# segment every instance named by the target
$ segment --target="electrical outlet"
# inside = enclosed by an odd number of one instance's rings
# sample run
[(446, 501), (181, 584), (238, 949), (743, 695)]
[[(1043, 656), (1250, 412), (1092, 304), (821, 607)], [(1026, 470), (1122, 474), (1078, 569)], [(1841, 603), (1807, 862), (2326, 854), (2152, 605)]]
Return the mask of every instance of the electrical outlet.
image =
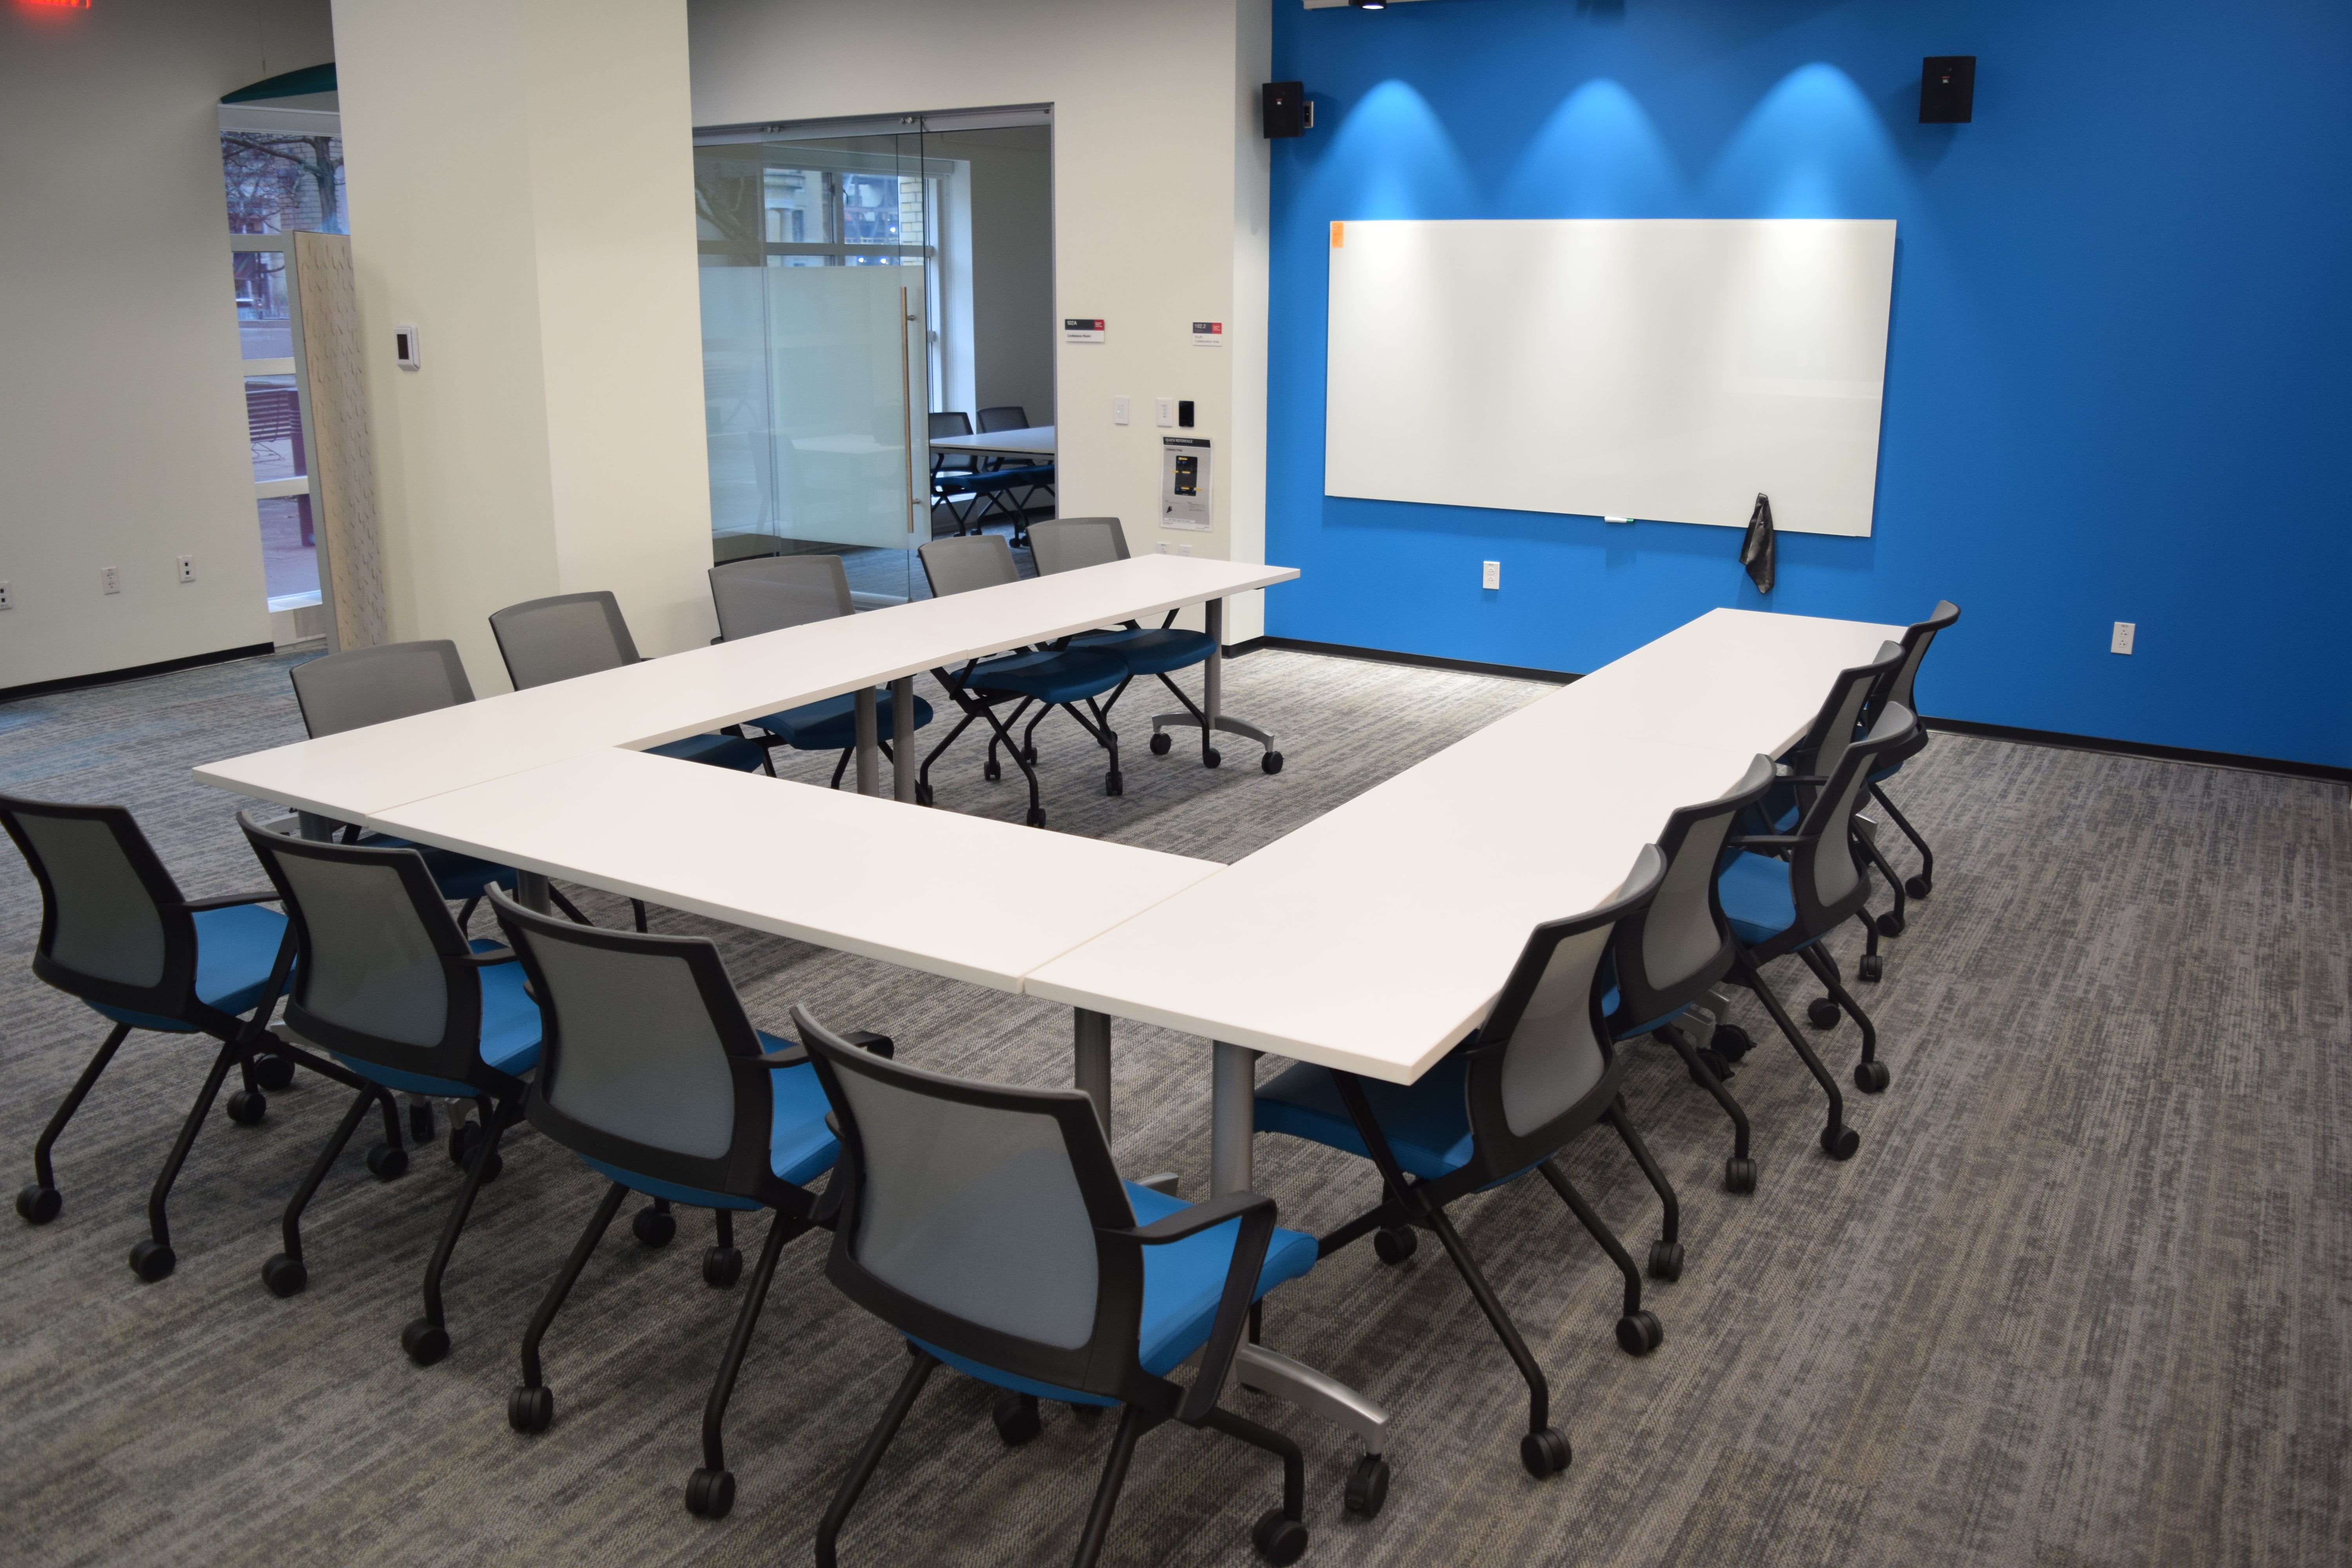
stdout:
[(2127, 656), (2133, 654), (2136, 633), (2136, 623), (2119, 621), (2113, 624), (2110, 648), (2111, 653)]
[(1175, 422), (1174, 399), (1168, 397), (1160, 397), (1155, 400), (1156, 421), (1159, 427), (1172, 428)]
[(5, 610), (12, 607), (11, 588), (10, 584), (5, 581), (0, 581), (0, 610)]
[(1500, 563), (1496, 561), (1486, 561), (1482, 563), (1482, 590), (1498, 590), (1500, 585)]
[(100, 576), (102, 595), (114, 595), (120, 593), (121, 587), (119, 568), (111, 566), (101, 567)]
[(1129, 424), (1129, 396), (1123, 395), (1118, 395), (1113, 397), (1113, 415), (1114, 424), (1118, 426), (1126, 426)]
[(1171, 553), (1171, 543), (1166, 541), (1161, 541), (1157, 543), (1157, 552), (1162, 555), (1167, 555)]
[(182, 584), (192, 584), (195, 579), (195, 570), (192, 555), (182, 555), (177, 558), (178, 581)]

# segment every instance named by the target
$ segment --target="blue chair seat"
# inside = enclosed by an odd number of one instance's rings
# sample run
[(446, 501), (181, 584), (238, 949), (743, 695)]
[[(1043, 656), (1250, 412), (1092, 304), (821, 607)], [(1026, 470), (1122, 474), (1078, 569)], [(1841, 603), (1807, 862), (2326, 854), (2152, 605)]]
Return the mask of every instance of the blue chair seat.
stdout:
[[(805, 1063), (772, 1070), (772, 1117), (770, 1146), (771, 1168), (779, 1179), (803, 1185), (834, 1166), (839, 1143), (824, 1120), (831, 1109), (813, 1068)], [(646, 1177), (583, 1155), (584, 1162), (602, 1174), (643, 1194), (694, 1206), (749, 1211), (762, 1206), (756, 1200), (719, 1194)], [(760, 1030), (759, 1037), (769, 1053), (795, 1048), (792, 1043)]]
[(373, 848), (415, 848), (421, 854), (444, 899), (459, 900), (477, 898), (492, 884), (512, 892), (517, 876), (514, 869), (449, 850), (423, 845), (393, 835), (366, 834), (357, 841), (361, 846)]
[(1169, 627), (1120, 630), (1088, 634), (1072, 638), (1070, 647), (1113, 654), (1122, 659), (1131, 675), (1164, 674), (1205, 661), (1215, 649), (1212, 639), (1203, 632)]
[[(226, 1014), (244, 1014), (258, 1004), (288, 926), (283, 914), (257, 903), (201, 911), (193, 916), (198, 947), (194, 992), (200, 1002)], [(135, 1027), (170, 1033), (194, 1033), (197, 1026), (185, 1021), (90, 1003), (102, 1016)]]
[(653, 754), (749, 772), (759, 771), (762, 764), (762, 752), (756, 743), (740, 738), (719, 733), (698, 734), (648, 749)]
[[(1401, 1169), (1424, 1180), (1437, 1180), (1467, 1163), (1474, 1151), (1465, 1089), (1465, 1068), (1459, 1053), (1444, 1058), (1412, 1086), (1399, 1085), (1369, 1079), (1359, 1080)], [(1257, 1089), (1256, 1124), (1261, 1131), (1284, 1133), (1369, 1158), (1369, 1153), (1328, 1069), (1298, 1063)]]
[[(541, 1045), (541, 1016), (536, 1002), (527, 990), (520, 963), (506, 963), (478, 968), (482, 1006), (478, 1051), (486, 1066), (518, 1078), (536, 1067)], [(479, 1088), (457, 1080), (389, 1068), (335, 1053), (338, 1060), (356, 1073), (403, 1093), (470, 1099), (483, 1091)], [(472, 939), (468, 946), (477, 953), (491, 951), (501, 944), (484, 939)]]
[(1787, 861), (1743, 851), (1718, 873), (1717, 889), (1721, 907), (1736, 935), (1745, 945), (1755, 947), (1774, 939), (1796, 923), (1796, 915)]
[[(748, 721), (775, 736), (786, 745), (797, 750), (839, 751), (856, 743), (855, 694), (850, 692)], [(892, 740), (897, 733), (891, 696), (886, 689), (877, 695), (877, 732), (884, 741)], [(914, 730), (929, 724), (934, 716), (929, 704), (919, 696), (914, 700)]]
[(1073, 702), (1115, 688), (1128, 677), (1127, 666), (1111, 654), (1073, 649), (1059, 653), (1035, 652), (984, 662), (974, 670), (966, 683), (973, 691), (1008, 692), (1049, 703)]
[[(1207, 1342), (1241, 1228), (1236, 1219), (1174, 1243), (1143, 1248), (1146, 1289), (1139, 1330), (1139, 1359), (1146, 1372), (1163, 1376)], [(1277, 1226), (1271, 1233), (1253, 1300), (1260, 1299), (1279, 1284), (1307, 1273), (1318, 1258), (1314, 1237)], [(1023, 1378), (956, 1355), (918, 1340), (925, 1351), (971, 1376), (1010, 1390), (1076, 1404), (1112, 1405), (1119, 1402)], [(1147, 1226), (1192, 1206), (1181, 1200), (1130, 1182), (1125, 1184), (1138, 1224)]]

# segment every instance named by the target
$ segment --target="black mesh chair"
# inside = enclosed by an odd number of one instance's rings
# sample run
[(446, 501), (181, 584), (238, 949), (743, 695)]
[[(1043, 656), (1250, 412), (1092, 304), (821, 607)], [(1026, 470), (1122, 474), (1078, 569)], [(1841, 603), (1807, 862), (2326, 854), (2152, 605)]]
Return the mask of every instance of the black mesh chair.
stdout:
[[(289, 672), (308, 735), (318, 738), (473, 701), (474, 696), (455, 643), (446, 639), (383, 645), (329, 655), (297, 665)], [(415, 847), (422, 853), (444, 898), (465, 900), (457, 922), (462, 929), (469, 921), (484, 888), (493, 884), (513, 889), (516, 873), (509, 868), (388, 835), (364, 832), (353, 824), (339, 826), (343, 841), (382, 847)]]
[[(849, 616), (856, 609), (842, 558), (830, 553), (805, 553), (746, 561), (710, 569), (709, 581), (719, 627), (719, 641), (730, 641), (804, 624)], [(830, 784), (837, 789), (856, 750), (855, 694), (845, 694), (747, 721), (747, 726), (763, 732), (761, 744), (805, 751), (836, 751), (840, 753)], [(889, 756), (897, 731), (894, 700), (887, 688), (876, 690), (877, 729), (884, 756)], [(915, 699), (913, 729), (929, 724), (934, 715), (929, 703)]]
[[(1053, 490), (1055, 469), (1053, 462), (1039, 463), (1001, 454), (987, 458), (983, 467), (989, 471), (1010, 478), (1014, 482), (1007, 489), (1019, 488), (1022, 492), (1019, 501), (1007, 503), (1013, 515), (1017, 544), (1028, 534), (1026, 514), (1040, 494)], [(997, 405), (978, 410), (978, 430), (983, 434), (1032, 427), (1029, 416), (1022, 405)]]
[(450, 1347), (441, 1288), (446, 1269), (480, 1186), (499, 1173), (499, 1137), (520, 1116), (526, 1075), (539, 1059), (540, 1014), (510, 952), (487, 941), (468, 941), (448, 910), (427, 861), (413, 848), (325, 843), (289, 837), (240, 814), (238, 822), (288, 910), (299, 955), (282, 1027), (294, 1038), (327, 1051), (365, 1082), (288, 1205), (282, 1222), (283, 1249), (263, 1265), (264, 1286), (281, 1299), (300, 1293), (309, 1282), (299, 1217), (374, 1100), (383, 1104), (387, 1142), (369, 1152), (367, 1166), (380, 1180), (394, 1180), (408, 1168), (390, 1091), (473, 1100), (479, 1120), (454, 1127), (447, 1150), (465, 1177), (424, 1275), (423, 1315), (404, 1325), (401, 1342), (411, 1361), (425, 1366), (444, 1359)]
[[(631, 1226), (639, 1242), (658, 1248), (675, 1237), (674, 1203), (714, 1210), (718, 1239), (701, 1258), (706, 1284), (730, 1289), (741, 1279), (741, 1256), (733, 1244), (732, 1216), (763, 1208), (773, 1211), (763, 1247), (704, 1411), (704, 1463), (688, 1480), (685, 1501), (691, 1513), (716, 1518), (730, 1510), (736, 1487), (721, 1443), (724, 1413), (784, 1244), (810, 1227), (817, 1200), (807, 1185), (832, 1169), (838, 1145), (826, 1121), (827, 1102), (803, 1052), (751, 1026), (714, 944), (705, 939), (636, 935), (585, 927), (540, 915), (495, 892), (490, 900), (541, 1005), (541, 1060), (524, 1113), (534, 1127), (580, 1157), (611, 1184), (528, 1327), (521, 1349), (522, 1383), (509, 1396), (508, 1421), (518, 1433), (541, 1433), (551, 1422), (555, 1403), (541, 1373), (541, 1343), (587, 1260), (632, 1190), (653, 1198)], [(866, 1050), (888, 1054), (887, 1037), (862, 1033), (854, 1037)]]
[(274, 889), (190, 900), (183, 895), (125, 807), (58, 804), (0, 795), (0, 822), (25, 858), (43, 895), (43, 917), (31, 967), (38, 979), (83, 1001), (114, 1026), (43, 1131), (35, 1147), (36, 1179), (16, 1196), (18, 1215), (36, 1226), (52, 1222), (63, 1207), (50, 1157), (55, 1142), (128, 1035), (135, 1028), (182, 1036), (203, 1034), (219, 1042), (213, 1063), (150, 1194), (150, 1235), (131, 1248), (130, 1266), (142, 1281), (160, 1281), (176, 1266), (166, 1216), (169, 1193), (232, 1066), (245, 1079), (226, 1107), (232, 1121), (250, 1127), (265, 1119), (268, 1091), (287, 1087), (296, 1063), (357, 1088), (359, 1079), (270, 1037), (267, 1026), (295, 958), (295, 942), (284, 916), (261, 905), (278, 897)]
[[(930, 453), (929, 472), (932, 508), (946, 510), (955, 524), (955, 534), (961, 535), (999, 504), (1003, 486), (983, 482), (984, 466), (975, 455), (966, 452), (935, 452)], [(931, 412), (928, 416), (928, 437), (933, 440), (967, 437), (974, 434), (971, 417), (960, 411)]]
[[(1930, 846), (1886, 795), (1883, 786), (1904, 764), (1926, 750), (1930, 735), (1923, 721), (1915, 730), (1913, 739), (1896, 752), (1885, 754), (1867, 784), (1871, 795), (1916, 849), (1921, 860), (1920, 870), (1896, 886), (1897, 908), (1894, 915), (1895, 929), (1887, 934), (1899, 934), (1902, 928), (1900, 897), (1906, 892), (1911, 898), (1925, 899), (1933, 891), (1934, 857)], [(1960, 615), (1959, 607), (1948, 601), (1939, 601), (1927, 619), (1907, 627), (1901, 640), (1902, 661), (1865, 708), (1861, 720), (1864, 729), (1872, 725), (1882, 708), (1890, 703), (1918, 713), (1913, 689), (1916, 674), (1937, 633), (1956, 623)], [(1878, 853), (1879, 867), (1894, 886), (1895, 872)]]
[[(926, 759), (919, 769), (917, 799), (931, 805), (930, 767), (975, 720), (984, 720), (993, 731), (982, 776), (992, 783), (1002, 777), (998, 751), (1002, 745), (1024, 773), (1030, 791), (1029, 825), (1043, 828), (1046, 821), (1034, 764), (1035, 728), (1057, 706), (1110, 754), (1104, 792), (1111, 796), (1124, 794), (1116, 736), (1105, 716), (1130, 678), (1125, 662), (1110, 652), (1075, 648), (1024, 648), (1005, 657), (970, 660), (960, 672), (936, 668), (932, 672), (964, 715)], [(918, 552), (933, 595), (942, 596), (1018, 582), (1019, 573), (1005, 540), (993, 535), (927, 542)], [(1010, 730), (1034, 706), (1036, 710), (1017, 743)], [(1011, 720), (1000, 719), (995, 709), (1013, 703)], [(1086, 701), (1091, 720), (1075, 706)], [(1096, 702), (1109, 692), (1109, 704)]]
[(1732, 977), (1757, 995), (1824, 1090), (1830, 1108), (1820, 1142), (1827, 1153), (1843, 1162), (1858, 1151), (1859, 1135), (1843, 1121), (1843, 1099), (1837, 1085), (1762, 976), (1762, 964), (1792, 952), (1822, 981), (1833, 1002), (1855, 1019), (1863, 1034), (1854, 1081), (1865, 1093), (1882, 1092), (1889, 1082), (1888, 1069), (1876, 1058), (1875, 1027), (1841, 983), (1833, 963), (1820, 950), (1820, 940), (1848, 918), (1867, 918), (1869, 886), (1850, 821), (1855, 802), (1879, 758), (1908, 742), (1916, 722), (1906, 709), (1888, 703), (1868, 736), (1843, 746), (1833, 773), (1797, 779), (1810, 795), (1793, 833), (1733, 836), (1717, 878), (1717, 899), (1735, 939)]
[[(1084, 1092), (1019, 1089), (950, 1078), (877, 1059), (794, 1006), (793, 1016), (841, 1127), (842, 1156), (822, 1211), (835, 1227), (826, 1276), (849, 1298), (906, 1337), (913, 1363), (823, 1519), (815, 1545), (818, 1563), (832, 1568), (839, 1530), (932, 1372), (942, 1363), (1003, 1390), (998, 1426), (1010, 1441), (1034, 1435), (1037, 1399), (1121, 1409), (1117, 1433), (1075, 1561), (1082, 1568), (1097, 1561), (1137, 1441), (1169, 1420), (1224, 1432), (1283, 1459), (1284, 1503), (1257, 1521), (1253, 1541), (1271, 1562), (1293, 1563), (1305, 1549), (1303, 1456), (1291, 1440), (1219, 1406), (1218, 1398), (1257, 1300), (1315, 1263), (1313, 1238), (1276, 1227), (1274, 1201), (1245, 1191), (1194, 1205), (1119, 1178), (1093, 1102)], [(1202, 1360), (1188, 1389), (1167, 1375), (1198, 1351)], [(1004, 1404), (1034, 1418), (1006, 1421)]]
[(1633, 1058), (1616, 1051), (1604, 1020), (1607, 976), (1601, 964), (1614, 927), (1651, 903), (1667, 863), (1655, 846), (1643, 847), (1626, 880), (1599, 908), (1535, 928), (1486, 1021), (1462, 1046), (1410, 1085), (1396, 1085), (1301, 1062), (1256, 1090), (1257, 1127), (1370, 1158), (1384, 1184), (1381, 1205), (1317, 1241), (1323, 1257), (1370, 1234), (1383, 1263), (1400, 1264), (1416, 1250), (1415, 1226), (1433, 1230), (1529, 1387), (1528, 1427), (1520, 1446), (1521, 1463), (1538, 1480), (1566, 1468), (1571, 1458), (1567, 1436), (1549, 1422), (1549, 1383), (1444, 1210), (1460, 1198), (1538, 1172), (1616, 1265), (1623, 1279), (1623, 1306), (1615, 1331), (1627, 1352), (1645, 1355), (1664, 1340), (1660, 1323), (1641, 1303), (1642, 1272), (1614, 1234), (1561, 1172), (1554, 1156), (1597, 1121), (1611, 1124), (1664, 1204), (1665, 1230), (1650, 1256), (1651, 1273), (1668, 1279), (1679, 1274), (1678, 1211), (1670, 1186), (1632, 1125), (1618, 1090)]

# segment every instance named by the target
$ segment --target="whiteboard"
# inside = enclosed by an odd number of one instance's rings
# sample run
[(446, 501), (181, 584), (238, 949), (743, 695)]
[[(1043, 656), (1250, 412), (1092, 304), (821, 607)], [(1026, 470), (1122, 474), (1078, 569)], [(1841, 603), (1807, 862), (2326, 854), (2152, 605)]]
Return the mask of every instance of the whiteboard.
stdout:
[(1577, 220), (1354, 221), (1332, 225), (1329, 273), (1325, 491), (1332, 496), (1744, 527), (1759, 490), (1770, 495), (1777, 529), (1849, 536), (1871, 533), (1895, 233), (1894, 220)]

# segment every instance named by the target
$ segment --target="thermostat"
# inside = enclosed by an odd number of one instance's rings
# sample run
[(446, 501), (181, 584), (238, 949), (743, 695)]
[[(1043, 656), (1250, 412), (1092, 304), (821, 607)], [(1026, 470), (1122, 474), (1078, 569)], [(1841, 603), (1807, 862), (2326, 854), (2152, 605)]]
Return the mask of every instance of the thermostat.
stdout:
[(394, 332), (396, 362), (399, 367), (407, 370), (416, 370), (422, 368), (417, 329), (414, 324), (397, 325)]

